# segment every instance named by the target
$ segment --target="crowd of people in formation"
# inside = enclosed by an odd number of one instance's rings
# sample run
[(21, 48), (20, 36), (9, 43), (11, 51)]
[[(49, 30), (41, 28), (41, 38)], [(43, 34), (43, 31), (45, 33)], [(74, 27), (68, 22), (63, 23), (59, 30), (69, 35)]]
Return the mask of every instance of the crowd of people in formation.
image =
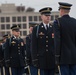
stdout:
[(56, 75), (54, 74), (63, 75), (76, 75), (76, 19), (73, 18), (69, 16), (69, 14), (72, 4), (67, 3), (63, 2), (59, 2), (59, 11), (60, 17), (54, 20), (53, 23), (50, 23), (51, 18), (51, 14), (52, 8), (50, 7), (45, 7), (39, 10), (39, 11), (41, 15), (42, 22), (41, 23), (37, 23), (31, 22), (29, 24), (29, 33), (25, 38), (26, 41), (24, 43), (24, 41), (20, 36), (20, 26), (18, 25), (14, 25), (11, 27), (10, 27), (12, 32), (11, 37), (8, 33), (7, 35), (5, 34), (0, 41), (0, 75)]

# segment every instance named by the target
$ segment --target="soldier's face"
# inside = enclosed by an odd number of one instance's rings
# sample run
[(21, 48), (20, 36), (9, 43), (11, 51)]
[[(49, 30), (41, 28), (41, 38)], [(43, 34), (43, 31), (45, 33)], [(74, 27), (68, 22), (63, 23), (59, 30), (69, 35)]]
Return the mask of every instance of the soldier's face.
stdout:
[(60, 16), (64, 15), (63, 14), (63, 10), (61, 8), (59, 11)]
[(50, 15), (43, 15), (45, 14), (41, 15), (41, 18), (44, 23), (49, 23), (51, 18)]
[(3, 42), (6, 42), (6, 38), (4, 38)]
[(20, 31), (12, 31), (12, 34), (17, 37), (21, 36), (20, 35)]
[(32, 33), (33, 27), (30, 27), (29, 32)]

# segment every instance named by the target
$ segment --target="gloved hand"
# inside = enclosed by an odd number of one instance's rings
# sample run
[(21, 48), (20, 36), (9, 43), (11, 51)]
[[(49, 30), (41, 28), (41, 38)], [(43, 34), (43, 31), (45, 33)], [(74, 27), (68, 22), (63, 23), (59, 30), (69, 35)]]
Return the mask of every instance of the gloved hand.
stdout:
[(35, 67), (39, 67), (39, 63), (38, 59), (34, 59), (36, 60), (32, 60), (32, 63)]
[(30, 60), (28, 59), (26, 59), (26, 65), (30, 65)]
[(55, 64), (58, 65), (60, 64), (60, 56), (55, 56)]
[(4, 66), (4, 60), (0, 60), (0, 66)]
[(6, 61), (5, 62), (6, 67), (10, 67), (10, 60)]

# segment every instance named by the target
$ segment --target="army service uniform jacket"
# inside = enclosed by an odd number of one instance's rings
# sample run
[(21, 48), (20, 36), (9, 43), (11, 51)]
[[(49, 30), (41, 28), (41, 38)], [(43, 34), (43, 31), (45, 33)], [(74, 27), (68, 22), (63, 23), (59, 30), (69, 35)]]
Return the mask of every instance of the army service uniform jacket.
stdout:
[[(54, 52), (54, 37), (52, 24), (51, 26), (50, 24), (48, 30), (46, 30), (42, 22), (39, 26), (38, 30), (37, 29), (38, 26), (37, 26), (33, 29), (32, 36), (32, 52), (31, 50), (32, 54), (32, 62), (35, 64), (33, 65), (37, 64), (37, 66), (41, 69), (53, 69), (55, 65), (55, 61)], [(36, 32), (38, 31), (38, 33)]]
[(55, 55), (59, 56), (59, 63), (62, 64), (76, 64), (76, 19), (73, 18), (68, 15), (66, 15), (62, 16), (60, 19), (59, 17), (57, 22), (57, 19), (54, 23), (54, 27), (55, 39), (55, 48), (56, 52)]
[(9, 64), (8, 65), (12, 67), (24, 67), (25, 65), (25, 49), (24, 45), (25, 47), (23, 39), (19, 38), (20, 39), (16, 39), (13, 35), (11, 38), (7, 39), (5, 46), (4, 55), (6, 65), (9, 61)]
[(27, 63), (28, 65), (32, 65), (31, 52), (31, 38), (32, 34), (30, 34), (26, 36), (26, 55)]
[(4, 54), (2, 49), (2, 45), (0, 45), (0, 66), (3, 66), (4, 64)]

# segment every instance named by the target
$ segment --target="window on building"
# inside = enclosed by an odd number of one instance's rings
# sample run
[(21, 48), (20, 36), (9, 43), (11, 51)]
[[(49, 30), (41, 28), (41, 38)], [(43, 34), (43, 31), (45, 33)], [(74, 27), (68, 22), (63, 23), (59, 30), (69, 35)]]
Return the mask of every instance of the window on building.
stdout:
[(6, 24), (6, 29), (10, 29), (10, 24)]
[(17, 21), (20, 22), (21, 22), (21, 17), (17, 17)]
[(6, 34), (11, 34), (10, 31), (7, 31)]
[(23, 36), (26, 36), (27, 35), (27, 31), (23, 31)]
[(37, 16), (34, 16), (34, 21), (37, 21)]
[(33, 20), (32, 16), (29, 16), (29, 21), (33, 21)]
[(1, 17), (1, 22), (5, 22), (5, 17)]
[(16, 22), (16, 17), (12, 17), (12, 22)]
[(10, 17), (6, 17), (6, 22), (10, 22)]
[(5, 31), (2, 31), (1, 34), (3, 37), (5, 35)]
[(23, 16), (22, 19), (23, 22), (26, 22), (26, 16)]
[(54, 15), (51, 15), (51, 19), (53, 22), (54, 19)]
[(22, 31), (20, 31), (20, 35), (22, 36)]
[(16, 25), (17, 24), (12, 24), (12, 26)]
[(5, 25), (3, 24), (1, 24), (1, 29), (5, 29)]
[(25, 24), (23, 24), (23, 29), (26, 29), (27, 27), (27, 25)]
[(59, 16), (60, 15), (55, 15), (55, 19), (57, 19)]

